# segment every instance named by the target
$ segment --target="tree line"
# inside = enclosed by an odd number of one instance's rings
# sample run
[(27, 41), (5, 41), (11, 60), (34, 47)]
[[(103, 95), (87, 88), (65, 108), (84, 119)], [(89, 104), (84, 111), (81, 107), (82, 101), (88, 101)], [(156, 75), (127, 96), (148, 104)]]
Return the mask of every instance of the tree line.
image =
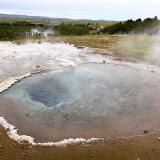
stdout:
[[(36, 24), (24, 21), (19, 21), (21, 22), (11, 22), (13, 23), (6, 22), (0, 23), (0, 40), (10, 40), (18, 38), (35, 37), (40, 37), (43, 35), (40, 33), (45, 30), (46, 30), (51, 26), (49, 26), (42, 24)], [(33, 33), (33, 29), (38, 29), (40, 32)]]
[(56, 27), (57, 33), (59, 33), (61, 35), (84, 35), (89, 34), (90, 29), (88, 28), (88, 24), (83, 23), (81, 24), (66, 23), (66, 25), (64, 22), (62, 23)]
[(153, 18), (147, 18), (143, 20), (139, 18), (140, 19), (135, 20), (135, 21), (131, 19), (124, 22), (120, 22), (108, 27), (105, 27), (102, 31), (102, 33), (113, 34), (127, 34), (131, 33), (140, 34), (138, 33), (143, 34), (141, 33), (150, 34), (156, 34), (160, 31), (159, 30), (160, 21), (159, 21), (157, 16)]
[(6, 22), (0, 23), (0, 39), (7, 40), (11, 40), (17, 38), (36, 37), (34, 36), (39, 37), (44, 36), (40, 33), (42, 32), (33, 33), (33, 29), (38, 29), (43, 32), (44, 31), (48, 29), (54, 30), (55, 35), (79, 35), (77, 36), (92, 34), (131, 34), (129, 33), (137, 34), (141, 34), (143, 33), (148, 34), (152, 34), (150, 35), (156, 34), (159, 32), (159, 28), (160, 22), (157, 17), (153, 17), (155, 18), (147, 18), (143, 20), (141, 19), (133, 20), (131, 19), (123, 22), (119, 22), (109, 26), (102, 25), (98, 23), (62, 23), (57, 25), (51, 24), (36, 24), (29, 22), (24, 21), (18, 22), (11, 22), (13, 23)]

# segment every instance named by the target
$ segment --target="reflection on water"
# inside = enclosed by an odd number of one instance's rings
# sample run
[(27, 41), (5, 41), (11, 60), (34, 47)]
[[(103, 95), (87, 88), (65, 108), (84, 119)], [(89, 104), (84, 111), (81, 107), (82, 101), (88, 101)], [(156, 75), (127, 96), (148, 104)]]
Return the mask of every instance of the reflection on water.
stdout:
[[(159, 117), (160, 112), (159, 108), (160, 88), (158, 77), (151, 72), (132, 69), (127, 67), (121, 66), (102, 64), (86, 64), (84, 65), (80, 65), (76, 67), (71, 67), (64, 69), (64, 71), (45, 73), (33, 76), (23, 80), (15, 85), (7, 91), (0, 95), (1, 97), (13, 104), (14, 108), (7, 103), (3, 103), (3, 107), (8, 107), (16, 109), (15, 114), (5, 114), (11, 122), (19, 128), (21, 133), (33, 136), (39, 141), (47, 141), (60, 140), (71, 137), (73, 138), (82, 137), (86, 138), (95, 137), (101, 137), (126, 135), (137, 134), (141, 133), (145, 128), (150, 130), (159, 125), (157, 120), (154, 120)], [(5, 110), (1, 108), (0, 113), (4, 115)], [(15, 115), (19, 118), (14, 119)]]

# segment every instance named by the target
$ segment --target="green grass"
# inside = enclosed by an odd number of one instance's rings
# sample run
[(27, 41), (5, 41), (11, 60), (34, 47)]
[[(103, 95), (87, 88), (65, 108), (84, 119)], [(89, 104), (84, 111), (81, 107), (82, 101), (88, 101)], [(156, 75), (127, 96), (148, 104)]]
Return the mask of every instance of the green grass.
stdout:
[(17, 18), (13, 19), (12, 17), (12, 19), (6, 18), (0, 18), (0, 23), (7, 23), (20, 22), (25, 22), (23, 21), (28, 22), (35, 24), (45, 24), (50, 22), (47, 20), (43, 20), (29, 19), (23, 19)]
[(55, 24), (59, 24), (63, 22), (65, 23), (69, 23), (78, 24), (83, 23), (85, 24), (90, 23), (94, 24), (97, 23), (101, 25), (108, 26), (112, 25), (118, 22), (114, 21), (98, 21), (94, 20), (96, 21), (92, 20), (94, 21), (90, 20), (81, 20), (65, 19), (49, 19), (51, 20), (47, 19), (34, 19), (18, 18), (0, 18), (0, 23), (6, 22), (10, 22), (25, 21), (35, 23), (40, 23), (44, 24), (46, 23)]
[[(92, 48), (107, 49), (111, 49), (112, 46), (118, 41), (120, 41), (123, 36), (111, 36), (95, 35), (87, 35), (83, 36), (62, 36), (57, 38), (60, 39), (65, 42), (75, 44), (77, 46), (84, 46)], [(53, 39), (55, 39), (54, 37)]]
[(156, 36), (139, 35), (129, 35), (131, 36), (127, 36), (115, 46), (117, 52), (123, 55), (125, 55), (137, 58), (145, 58), (145, 56), (147, 56), (152, 48), (154, 43), (158, 40)]

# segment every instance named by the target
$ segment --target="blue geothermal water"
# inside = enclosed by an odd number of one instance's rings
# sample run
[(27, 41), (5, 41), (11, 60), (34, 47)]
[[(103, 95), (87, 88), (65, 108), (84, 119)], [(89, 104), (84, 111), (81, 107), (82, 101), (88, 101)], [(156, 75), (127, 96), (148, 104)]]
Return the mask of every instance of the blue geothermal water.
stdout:
[[(160, 94), (160, 86), (158, 76), (149, 71), (138, 70), (123, 66), (108, 64), (84, 64), (79, 66), (64, 68), (63, 70), (43, 73), (32, 76), (21, 81), (0, 95), (0, 98), (4, 98), (6, 102), (2, 106), (6, 109), (0, 109), (0, 113), (6, 115), (8, 120), (18, 128), (20, 133), (26, 134), (35, 137), (37, 141), (46, 141), (61, 140), (65, 138), (74, 138), (81, 137), (86, 138), (97, 137), (120, 136), (124, 135), (128, 136), (134, 134), (141, 134), (146, 129), (151, 130), (160, 124), (156, 120), (153, 124), (153, 120), (159, 117), (160, 111), (159, 104)], [(7, 107), (11, 108), (15, 111), (7, 114), (6, 112)], [(1, 107), (3, 101), (2, 100), (0, 105)]]

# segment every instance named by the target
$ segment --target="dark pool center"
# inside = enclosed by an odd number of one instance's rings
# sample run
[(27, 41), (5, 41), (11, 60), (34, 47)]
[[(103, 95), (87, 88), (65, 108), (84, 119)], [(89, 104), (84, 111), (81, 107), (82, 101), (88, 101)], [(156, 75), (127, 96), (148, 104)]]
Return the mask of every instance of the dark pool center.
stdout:
[(56, 141), (62, 140), (66, 138), (76, 138), (80, 137), (87, 138), (98, 137), (102, 138), (124, 136), (129, 136), (133, 134), (143, 134), (143, 130), (147, 130), (151, 131), (159, 125), (160, 121), (157, 120), (160, 114), (160, 86), (158, 76), (150, 71), (140, 70), (125, 66), (110, 64), (82, 64), (77, 66), (64, 68), (61, 70), (47, 72), (34, 75), (19, 82), (6, 91), (2, 93), (0, 97), (3, 98), (13, 104), (14, 112), (9, 113), (5, 113), (7, 106), (13, 107), (4, 102), (5, 110), (0, 109), (0, 113), (5, 115), (9, 121), (19, 129), (19, 133), (29, 135), (35, 138), (36, 140), (41, 142)]

